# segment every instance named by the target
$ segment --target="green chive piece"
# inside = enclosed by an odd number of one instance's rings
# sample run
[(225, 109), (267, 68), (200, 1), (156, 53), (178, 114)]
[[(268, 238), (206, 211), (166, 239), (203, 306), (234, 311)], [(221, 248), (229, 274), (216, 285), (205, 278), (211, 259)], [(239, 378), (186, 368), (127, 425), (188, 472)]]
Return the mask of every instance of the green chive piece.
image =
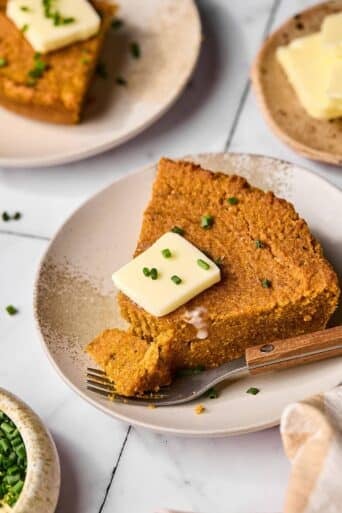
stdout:
[(121, 86), (125, 86), (127, 85), (127, 81), (122, 76), (118, 76), (117, 78), (116, 76), (116, 84)]
[(156, 268), (152, 268), (150, 272), (150, 276), (152, 280), (157, 280), (158, 276), (158, 272)]
[(206, 396), (211, 399), (215, 399), (219, 397), (218, 390), (215, 388), (217, 387), (212, 387), (207, 391)]
[(113, 30), (119, 30), (124, 25), (123, 20), (122, 20), (118, 18), (112, 20), (111, 26)]
[(132, 42), (130, 45), (130, 51), (133, 58), (138, 59), (141, 57), (141, 50), (139, 44), (136, 42)]
[(0, 59), (0, 68), (3, 68), (7, 66), (8, 64), (8, 63), (7, 59), (6, 59), (2, 57)]
[(96, 68), (96, 72), (98, 76), (99, 76), (103, 79), (107, 79), (108, 77), (108, 72), (106, 66), (104, 62), (99, 62)]
[(149, 277), (151, 273), (150, 269), (146, 267), (144, 267), (143, 270), (143, 274), (147, 277)]
[(211, 228), (214, 223), (214, 219), (213, 216), (209, 215), (205, 215), (201, 217), (201, 219), (200, 226), (205, 229), (207, 229)]
[(255, 247), (259, 249), (265, 248), (265, 244), (262, 241), (258, 240), (253, 241), (255, 242)]
[(182, 279), (178, 276), (177, 275), (173, 275), (171, 278), (172, 281), (177, 285), (181, 284), (182, 283)]
[(246, 392), (247, 394), (256, 395), (261, 391), (258, 388), (254, 387), (250, 387)]
[(22, 28), (21, 27), (21, 32), (23, 33), (27, 32), (28, 28), (29, 30), (29, 26), (28, 24), (24, 24)]
[(6, 211), (2, 213), (2, 219), (4, 222), (8, 222), (11, 218), (9, 214)]
[(198, 259), (197, 262), (198, 266), (205, 270), (208, 270), (210, 267), (210, 265), (205, 261), (201, 259)]
[(270, 288), (272, 284), (272, 282), (270, 280), (266, 279), (262, 279), (261, 282), (262, 287), (265, 288)]
[(238, 198), (237, 198), (233, 196), (234, 197), (231, 197), (227, 198), (227, 202), (231, 205), (236, 205), (238, 202), (239, 201)]
[(181, 227), (175, 226), (171, 229), (171, 232), (176, 233), (182, 236), (183, 236), (185, 232), (184, 231)]
[(12, 316), (17, 314), (18, 312), (17, 308), (16, 308), (12, 305), (8, 305), (6, 308), (7, 313)]
[(21, 11), (25, 12), (29, 12), (32, 10), (27, 6), (23, 5), (21, 6), (20, 7)]
[(169, 250), (171, 249), (166, 248), (161, 251), (161, 252), (165, 259), (166, 258), (170, 258), (172, 255), (171, 251)]
[(19, 212), (16, 212), (13, 217), (14, 220), (20, 220), (22, 216), (23, 215)]

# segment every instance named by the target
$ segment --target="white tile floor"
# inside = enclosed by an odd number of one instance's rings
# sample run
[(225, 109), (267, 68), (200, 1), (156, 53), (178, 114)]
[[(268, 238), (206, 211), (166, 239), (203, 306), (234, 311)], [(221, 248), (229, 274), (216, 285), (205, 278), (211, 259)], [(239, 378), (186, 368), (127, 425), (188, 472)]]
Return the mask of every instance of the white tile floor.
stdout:
[(161, 507), (170, 507), (188, 511), (212, 513), (272, 513), (281, 511), (290, 466), (283, 455), (278, 429), (229, 439), (215, 440), (192, 440), (161, 436), (126, 426), (107, 417), (84, 402), (68, 389), (50, 366), (41, 348), (32, 317), (32, 287), (39, 259), (58, 226), (84, 200), (110, 182), (164, 155), (177, 156), (206, 151), (246, 151), (276, 156), (305, 165), (342, 188), (342, 175), (339, 169), (309, 162), (295, 155), (272, 135), (260, 115), (248, 85), (248, 72), (251, 61), (266, 32), (286, 18), (314, 2), (307, 0), (198, 0), (205, 29), (205, 42), (200, 62), (190, 85), (174, 107), (162, 120), (135, 139), (115, 150), (87, 161), (57, 168), (34, 170), (0, 170), (0, 210), (20, 210), (24, 215), (20, 223), (0, 223), (0, 310), (11, 302), (19, 307), (20, 315), (11, 318), (0, 313), (0, 385), (18, 394), (40, 414), (53, 433), (61, 456), (63, 479), (58, 513), (151, 513)]

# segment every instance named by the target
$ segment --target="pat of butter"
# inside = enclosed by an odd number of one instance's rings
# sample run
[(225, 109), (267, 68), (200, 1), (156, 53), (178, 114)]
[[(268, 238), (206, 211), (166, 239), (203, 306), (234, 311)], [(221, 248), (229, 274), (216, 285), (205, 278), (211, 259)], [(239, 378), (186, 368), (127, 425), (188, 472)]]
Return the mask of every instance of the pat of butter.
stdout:
[(342, 55), (342, 12), (326, 16), (322, 24), (321, 31), (323, 44), (336, 50), (341, 57)]
[(282, 66), (302, 105), (311, 117), (319, 119), (330, 119), (342, 116), (342, 103), (339, 99), (331, 98), (327, 93), (333, 69), (340, 61), (339, 57), (333, 52), (327, 51), (322, 42), (322, 37), (320, 33), (316, 33), (295, 40), (286, 47), (279, 47), (277, 50), (277, 58)]
[(342, 60), (341, 58), (341, 62), (338, 64), (333, 68), (330, 80), (328, 87), (327, 93), (329, 97), (333, 99), (342, 100)]
[[(171, 232), (165, 234), (154, 243), (151, 247), (113, 274), (112, 279), (117, 288), (152, 315), (159, 317), (170, 313), (216, 283), (221, 279), (219, 267), (197, 248), (180, 235)], [(158, 277), (154, 280), (149, 276), (145, 276), (143, 272), (144, 268), (150, 269), (155, 268), (158, 272)], [(167, 248), (172, 255), (167, 259), (161, 252)], [(209, 265), (207, 269), (200, 266), (197, 260), (201, 260)], [(170, 278), (175, 276), (182, 280), (178, 285)]]
[(23, 33), (36, 52), (45, 53), (53, 51), (82, 40), (85, 40), (98, 33), (101, 21), (100, 17), (90, 3), (86, 0), (51, 0), (50, 16), (46, 15), (43, 0), (8, 0), (7, 5), (6, 14)]

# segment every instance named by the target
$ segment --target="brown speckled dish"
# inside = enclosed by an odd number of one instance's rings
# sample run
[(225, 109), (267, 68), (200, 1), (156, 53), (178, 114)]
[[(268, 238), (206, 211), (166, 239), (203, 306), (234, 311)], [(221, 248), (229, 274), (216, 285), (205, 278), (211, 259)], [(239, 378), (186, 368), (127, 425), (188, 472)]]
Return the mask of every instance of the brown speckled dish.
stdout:
[(255, 92), (263, 113), (272, 130), (287, 144), (298, 153), (308, 158), (333, 164), (342, 165), (342, 117), (335, 120), (317, 120), (309, 116), (301, 105), (295, 92), (276, 58), (276, 50), (279, 46), (286, 45), (294, 39), (312, 33), (319, 31), (323, 20), (326, 15), (342, 11), (342, 0), (335, 0), (320, 4), (295, 15), (286, 22), (267, 39), (261, 49), (254, 63), (251, 74), (252, 82)]
[[(55, 236), (42, 260), (35, 287), (35, 314), (45, 350), (54, 367), (65, 381), (84, 398), (103, 411), (122, 420), (159, 431), (191, 436), (220, 436), (257, 430), (277, 424), (282, 410), (288, 403), (329, 389), (342, 379), (342, 358), (270, 375), (240, 380), (222, 388), (218, 400), (203, 399), (206, 409), (205, 414), (197, 416), (194, 412), (196, 403), (167, 408), (150, 408), (109, 401), (87, 390), (85, 385), (86, 367), (93, 364), (84, 352), (85, 345), (104, 328), (122, 326), (115, 299), (116, 292), (111, 281), (112, 272), (131, 259), (140, 229), (142, 213), (150, 197), (156, 166), (151, 166), (121, 179), (93, 197), (74, 213)], [(210, 170), (243, 175), (253, 185), (272, 190), (277, 194), (293, 202), (299, 212), (309, 223), (312, 230), (321, 241), (329, 259), (341, 272), (342, 256), (342, 225), (335, 222), (342, 217), (342, 193), (319, 177), (294, 165), (271, 158), (241, 154), (207, 154), (188, 157)], [(253, 397), (245, 393), (250, 386), (257, 386), (262, 392)], [(319, 206), (311, 200), (319, 196)]]
[(4, 412), (14, 423), (19, 431), (23, 439), (27, 454), (27, 473), (23, 489), (18, 500), (12, 508), (6, 506), (0, 511), (18, 513), (53, 513), (56, 507), (59, 494), (60, 484), (60, 469), (59, 460), (56, 448), (51, 436), (37, 415), (24, 403), (18, 398), (4, 389), (0, 388), (0, 411)]

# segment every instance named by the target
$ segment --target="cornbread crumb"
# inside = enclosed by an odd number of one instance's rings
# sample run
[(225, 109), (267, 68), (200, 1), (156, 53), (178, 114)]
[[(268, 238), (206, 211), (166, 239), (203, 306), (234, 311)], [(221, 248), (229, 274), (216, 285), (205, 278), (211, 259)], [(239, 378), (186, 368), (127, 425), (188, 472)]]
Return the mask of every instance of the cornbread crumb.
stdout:
[(197, 415), (198, 415), (202, 414), (205, 410), (206, 408), (201, 404), (200, 404), (196, 406), (194, 410)]
[(150, 409), (155, 409), (156, 407), (156, 405), (154, 404), (149, 404), (148, 407)]

